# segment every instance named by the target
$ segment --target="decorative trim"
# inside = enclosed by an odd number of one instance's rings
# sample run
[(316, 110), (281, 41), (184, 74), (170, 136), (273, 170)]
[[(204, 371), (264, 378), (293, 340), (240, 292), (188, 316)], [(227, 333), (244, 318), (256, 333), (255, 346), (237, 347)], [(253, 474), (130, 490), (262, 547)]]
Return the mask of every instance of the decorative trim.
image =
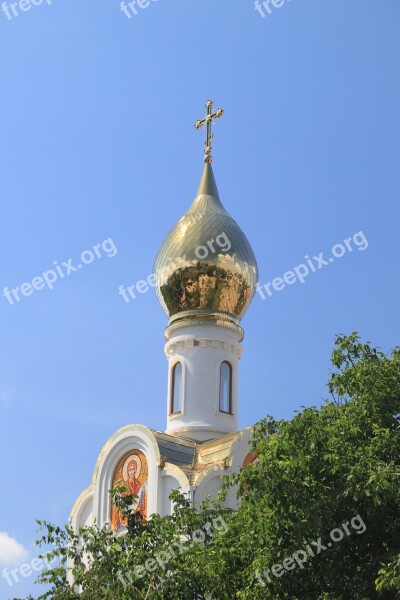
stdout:
[(73, 523), (79, 519), (80, 513), (86, 502), (90, 500), (90, 497), (93, 501), (94, 489), (94, 485), (92, 482), (79, 496), (74, 505), (71, 511), (69, 519), (69, 524), (75, 524)]
[(244, 330), (237, 324), (231, 321), (225, 320), (217, 315), (213, 318), (209, 315), (199, 316), (197, 317), (183, 317), (182, 320), (174, 321), (167, 326), (165, 330), (165, 338), (169, 340), (173, 332), (183, 327), (202, 326), (216, 326), (230, 329), (240, 336), (240, 343), (244, 337)]
[[(212, 338), (207, 338), (193, 337), (185, 340), (172, 341), (166, 344), (165, 353), (168, 358), (174, 355), (177, 351), (195, 347), (201, 349), (209, 348), (220, 349), (231, 353), (239, 357), (242, 355), (242, 349), (240, 345), (224, 341), (216, 340)], [(199, 342), (199, 346), (194, 344), (195, 340)]]

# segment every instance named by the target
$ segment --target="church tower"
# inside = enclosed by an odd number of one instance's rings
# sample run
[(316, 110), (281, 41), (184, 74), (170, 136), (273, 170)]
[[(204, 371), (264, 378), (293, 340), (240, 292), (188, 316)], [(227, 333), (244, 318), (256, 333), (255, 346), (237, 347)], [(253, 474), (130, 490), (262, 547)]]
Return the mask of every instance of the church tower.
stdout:
[(154, 267), (157, 295), (169, 319), (165, 334), (166, 340), (165, 351), (169, 364), (167, 404), (167, 434), (184, 436), (200, 441), (212, 439), (237, 431), (238, 407), (238, 365), (242, 350), (243, 331), (240, 322), (253, 297), (258, 279), (257, 263), (251, 247), (245, 235), (221, 203), (212, 168), (211, 128), (213, 120), (223, 115), (222, 109), (212, 113), (212, 102), (208, 100), (205, 120), (196, 122), (196, 128), (206, 125), (207, 135), (205, 145), (204, 170), (196, 198), (186, 213), (170, 231), (157, 254)]
[[(196, 197), (186, 213), (171, 230), (164, 241), (155, 259), (154, 276), (158, 298), (169, 319), (165, 332), (165, 351), (168, 361), (167, 428), (165, 432), (139, 424), (129, 424), (116, 431), (105, 444), (98, 457), (90, 484), (77, 499), (70, 516), (71, 527), (77, 532), (83, 526), (110, 524), (115, 531), (124, 531), (126, 523), (110, 499), (110, 490), (121, 484), (136, 497), (133, 508), (146, 518), (155, 513), (162, 516), (172, 514), (173, 508), (170, 491), (178, 487), (196, 507), (207, 495), (214, 497), (220, 488), (221, 477), (244, 468), (258, 458), (251, 448), (252, 426), (238, 432), (238, 365), (242, 350), (243, 331), (240, 322), (251, 302), (258, 278), (257, 263), (250, 245), (242, 231), (221, 203), (212, 168), (211, 130), (214, 119), (222, 116), (223, 110), (212, 111), (212, 102), (208, 100), (206, 118), (196, 123), (197, 128), (206, 127), (204, 170)], [(238, 502), (233, 488), (226, 499), (226, 505), (234, 508)]]

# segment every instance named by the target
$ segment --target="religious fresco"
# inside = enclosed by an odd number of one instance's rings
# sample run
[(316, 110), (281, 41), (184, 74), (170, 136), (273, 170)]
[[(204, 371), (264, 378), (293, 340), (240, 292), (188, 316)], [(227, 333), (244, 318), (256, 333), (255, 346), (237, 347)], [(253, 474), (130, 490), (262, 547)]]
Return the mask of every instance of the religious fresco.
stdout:
[[(249, 465), (253, 465), (258, 463), (260, 460), (258, 456), (257, 452), (251, 452), (246, 455), (246, 456), (243, 462), (242, 467), (243, 470), (247, 468)], [(248, 490), (250, 486), (250, 484), (246, 482), (242, 485), (244, 490)]]
[[(123, 486), (127, 488), (126, 494), (133, 494), (137, 496), (134, 500), (132, 507), (133, 512), (140, 512), (146, 519), (147, 515), (148, 487), (148, 467), (147, 460), (143, 452), (139, 450), (131, 450), (122, 457), (118, 463), (112, 479), (112, 487)], [(117, 511), (116, 507), (112, 505), (111, 510), (111, 520), (112, 528), (116, 531), (127, 526), (127, 520)]]
[(260, 460), (257, 453), (255, 452), (251, 452), (247, 454), (243, 462), (242, 467), (244, 469), (246, 469), (249, 465), (258, 463)]

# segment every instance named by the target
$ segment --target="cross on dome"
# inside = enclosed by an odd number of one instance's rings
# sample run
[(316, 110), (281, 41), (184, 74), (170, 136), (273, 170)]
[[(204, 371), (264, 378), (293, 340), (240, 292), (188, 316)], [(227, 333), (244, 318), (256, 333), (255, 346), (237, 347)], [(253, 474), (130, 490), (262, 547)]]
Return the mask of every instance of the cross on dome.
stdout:
[(201, 120), (197, 120), (195, 124), (196, 129), (201, 129), (205, 124), (206, 128), (206, 140), (204, 145), (205, 147), (205, 153), (204, 162), (208, 163), (212, 163), (212, 158), (211, 154), (212, 150), (211, 142), (213, 138), (212, 130), (212, 126), (214, 119), (221, 117), (224, 113), (223, 108), (218, 108), (216, 112), (212, 113), (213, 102), (212, 100), (208, 100), (205, 106), (207, 109), (207, 114), (205, 118)]

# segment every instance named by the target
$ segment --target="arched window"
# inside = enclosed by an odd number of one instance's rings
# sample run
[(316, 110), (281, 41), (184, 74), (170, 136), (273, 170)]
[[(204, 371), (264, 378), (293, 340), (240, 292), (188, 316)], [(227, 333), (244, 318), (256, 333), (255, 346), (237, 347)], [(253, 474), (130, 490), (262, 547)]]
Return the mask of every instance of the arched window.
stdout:
[(171, 414), (182, 412), (182, 390), (183, 386), (182, 375), (182, 364), (178, 361), (173, 367), (172, 371), (171, 392)]
[(221, 363), (220, 372), (220, 385), (219, 404), (219, 408), (220, 412), (232, 414), (232, 367), (230, 363), (225, 361)]

